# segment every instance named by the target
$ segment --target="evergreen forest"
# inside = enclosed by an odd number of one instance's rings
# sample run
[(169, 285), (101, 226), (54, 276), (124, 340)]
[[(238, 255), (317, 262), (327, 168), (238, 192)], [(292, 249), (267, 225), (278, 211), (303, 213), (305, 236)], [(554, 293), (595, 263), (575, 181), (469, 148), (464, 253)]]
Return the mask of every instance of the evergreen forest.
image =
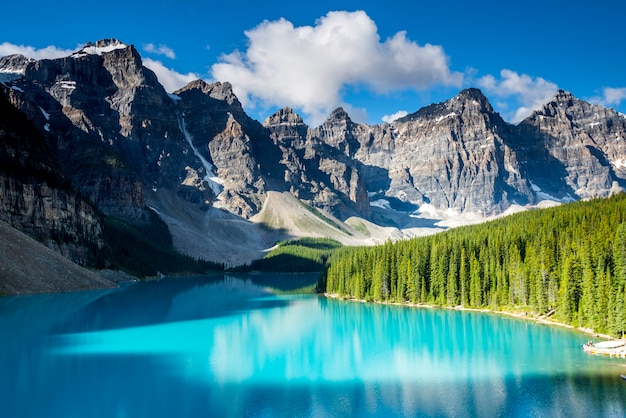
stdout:
[(250, 265), (236, 267), (228, 270), (234, 272), (258, 271), (265, 272), (320, 272), (324, 270), (327, 264), (329, 258), (333, 252), (342, 246), (342, 244), (330, 238), (320, 238), (307, 237), (296, 240), (279, 242), (274, 249), (261, 259), (253, 261)]
[(439, 234), (371, 247), (340, 248), (330, 259), (325, 275), (320, 280), (320, 287), (328, 293), (359, 300), (485, 309), (500, 311), (523, 312), (540, 317), (547, 317), (565, 324), (591, 329), (595, 332), (617, 336), (623, 335), (626, 329), (626, 194), (622, 193), (609, 198), (576, 202), (552, 208), (529, 211), (477, 225), (456, 228)]
[(146, 225), (140, 226), (132, 225), (120, 220), (104, 216), (104, 237), (106, 244), (96, 255), (96, 267), (101, 268), (110, 267), (121, 270), (138, 277), (152, 277), (162, 274), (203, 274), (224, 270), (224, 265), (197, 259), (180, 253), (174, 248), (172, 237), (166, 224), (154, 212), (149, 211), (149, 221)]

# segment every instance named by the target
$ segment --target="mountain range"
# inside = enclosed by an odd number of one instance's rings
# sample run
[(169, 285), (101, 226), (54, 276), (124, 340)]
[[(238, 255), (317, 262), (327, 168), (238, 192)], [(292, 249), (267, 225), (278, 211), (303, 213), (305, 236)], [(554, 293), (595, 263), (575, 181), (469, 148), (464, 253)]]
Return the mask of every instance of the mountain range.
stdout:
[(136, 225), (147, 225), (154, 213), (167, 225), (176, 250), (193, 257), (234, 265), (250, 262), (279, 240), (303, 236), (328, 236), (350, 245), (370, 244), (439, 231), (459, 220), (472, 223), (528, 208), (613, 194), (626, 188), (626, 115), (580, 100), (561, 89), (551, 101), (515, 126), (503, 120), (479, 89), (469, 88), (443, 103), (433, 104), (393, 122), (374, 125), (355, 123), (341, 107), (335, 110), (321, 126), (311, 128), (290, 108), (281, 109), (261, 123), (249, 117), (228, 82), (208, 83), (199, 79), (172, 93), (167, 93), (134, 47), (113, 39), (90, 43), (67, 58), (36, 60), (17, 55), (0, 58), (0, 220), (80, 265), (96, 266), (98, 249), (103, 247), (102, 218), (108, 217)]

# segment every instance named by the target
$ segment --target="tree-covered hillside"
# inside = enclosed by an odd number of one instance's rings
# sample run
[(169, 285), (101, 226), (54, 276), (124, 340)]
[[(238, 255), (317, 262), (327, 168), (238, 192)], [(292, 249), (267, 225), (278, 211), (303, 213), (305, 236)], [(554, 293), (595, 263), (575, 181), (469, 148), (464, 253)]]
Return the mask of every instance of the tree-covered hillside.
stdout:
[(138, 277), (148, 277), (160, 274), (203, 274), (225, 270), (223, 265), (203, 260), (196, 259), (178, 252), (174, 247), (171, 235), (167, 226), (154, 212), (150, 211), (149, 222), (142, 226), (132, 225), (120, 220), (109, 217), (104, 217), (104, 236), (106, 244), (97, 257), (97, 267), (101, 268), (106, 266), (121, 270)]
[(342, 249), (332, 258), (322, 284), (326, 291), (345, 297), (373, 301), (419, 303), (500, 310), (522, 310), (539, 315), (554, 314), (553, 318), (566, 324), (589, 328), (601, 333), (622, 334), (626, 329), (626, 193), (611, 198), (572, 203), (558, 207), (526, 212), (483, 224), (455, 229), (436, 235), (372, 247)]
[(324, 270), (328, 260), (332, 253), (343, 245), (339, 242), (329, 238), (313, 238), (309, 237), (291, 241), (283, 241), (278, 243), (277, 247), (267, 254), (264, 258), (253, 261), (250, 265), (238, 267), (230, 270), (233, 271), (252, 271), (275, 272), (320, 272)]

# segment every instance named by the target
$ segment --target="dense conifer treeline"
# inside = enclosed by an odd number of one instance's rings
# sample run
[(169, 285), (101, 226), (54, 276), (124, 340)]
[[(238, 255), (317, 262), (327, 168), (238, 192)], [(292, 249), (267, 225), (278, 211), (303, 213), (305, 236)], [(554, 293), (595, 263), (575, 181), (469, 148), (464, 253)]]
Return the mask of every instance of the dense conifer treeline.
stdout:
[(134, 226), (119, 220), (104, 216), (104, 236), (106, 244), (97, 256), (97, 268), (103, 268), (107, 266), (122, 270), (138, 277), (146, 277), (155, 276), (159, 274), (201, 274), (225, 270), (223, 265), (193, 258), (182, 254), (175, 250), (170, 233), (166, 225), (154, 212), (150, 211), (150, 222), (142, 227)]
[(350, 298), (387, 302), (398, 302), (499, 310), (523, 310), (539, 315), (550, 314), (560, 322), (618, 336), (626, 331), (626, 193), (609, 198), (573, 203), (553, 208), (525, 212), (483, 224), (453, 229), (440, 234), (372, 247), (340, 249), (331, 259), (321, 285), (327, 292)]
[(267, 254), (264, 258), (254, 261), (249, 265), (231, 269), (229, 271), (252, 271), (275, 272), (320, 272), (325, 269), (327, 261), (334, 250), (342, 247), (342, 244), (330, 238), (315, 238), (307, 237), (292, 241), (281, 241), (276, 248)]

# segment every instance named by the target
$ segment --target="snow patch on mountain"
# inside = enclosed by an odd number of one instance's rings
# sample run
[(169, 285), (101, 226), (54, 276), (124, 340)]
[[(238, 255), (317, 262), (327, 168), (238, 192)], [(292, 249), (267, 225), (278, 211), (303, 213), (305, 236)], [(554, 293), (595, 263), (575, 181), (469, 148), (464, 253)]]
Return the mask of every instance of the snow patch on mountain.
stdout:
[(76, 82), (74, 81), (70, 81), (62, 80), (64, 81), (60, 81), (56, 84), (59, 84), (62, 89), (72, 90), (76, 89)]
[(575, 201), (571, 196), (567, 196), (562, 198), (558, 198), (549, 194), (545, 192), (539, 187), (531, 181), (530, 182), (531, 188), (535, 193), (537, 197), (540, 201), (546, 200), (561, 203), (567, 203)]
[(443, 116), (438, 117), (435, 121), (436, 124), (444, 120), (445, 119), (452, 117), (456, 117), (458, 115), (454, 112), (452, 112), (448, 114)]
[(127, 47), (129, 46), (116, 40), (109, 40), (105, 41), (100, 41), (94, 44), (93, 43), (89, 43), (84, 47), (80, 50), (72, 54), (71, 57), (78, 58), (83, 57), (89, 55), (102, 55), (116, 50), (129, 48)]
[(46, 120), (50, 120), (50, 114), (44, 110), (41, 106), (38, 106), (38, 107), (42, 113), (44, 117)]
[(206, 172), (204, 179), (217, 197), (223, 191), (223, 181), (219, 177), (214, 174), (214, 166), (206, 160), (193, 144), (192, 138), (187, 129), (186, 126), (184, 115), (179, 117), (179, 125), (182, 132), (186, 140), (192, 149), (194, 153), (201, 161)]
[(390, 203), (388, 200), (384, 199), (376, 199), (378, 200), (370, 201), (370, 205), (376, 207), (378, 207), (384, 209), (391, 209)]
[(626, 158), (622, 158), (624, 159), (618, 159), (611, 162), (614, 167), (618, 169), (626, 168)]

